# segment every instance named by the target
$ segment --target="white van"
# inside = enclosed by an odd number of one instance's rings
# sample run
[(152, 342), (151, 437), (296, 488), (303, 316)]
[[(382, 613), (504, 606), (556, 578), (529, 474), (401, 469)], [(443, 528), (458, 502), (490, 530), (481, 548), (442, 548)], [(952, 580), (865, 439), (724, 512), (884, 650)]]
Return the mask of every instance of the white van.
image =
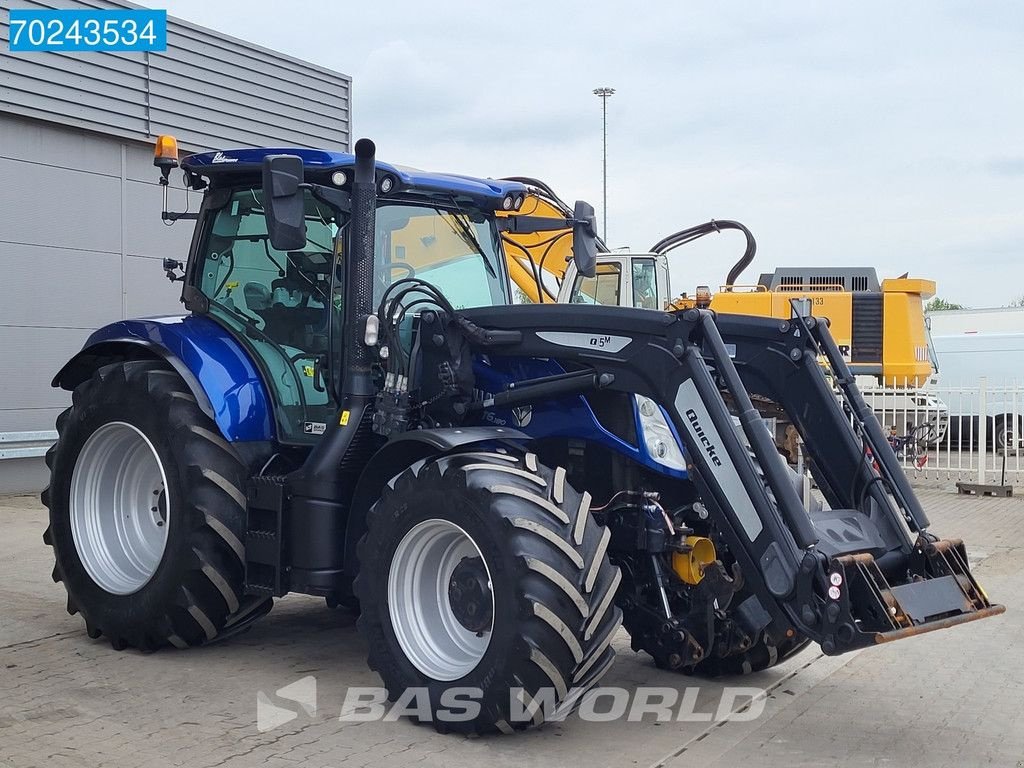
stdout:
[(932, 343), (938, 367), (934, 391), (946, 402), (949, 412), (951, 440), (955, 443), (976, 442), (978, 434), (982, 378), (985, 385), (985, 411), (988, 415), (987, 442), (993, 442), (997, 448), (1016, 447), (1024, 432), (1022, 418), (1024, 411), (1024, 308), (1000, 308), (996, 309), (944, 311), (929, 315)]

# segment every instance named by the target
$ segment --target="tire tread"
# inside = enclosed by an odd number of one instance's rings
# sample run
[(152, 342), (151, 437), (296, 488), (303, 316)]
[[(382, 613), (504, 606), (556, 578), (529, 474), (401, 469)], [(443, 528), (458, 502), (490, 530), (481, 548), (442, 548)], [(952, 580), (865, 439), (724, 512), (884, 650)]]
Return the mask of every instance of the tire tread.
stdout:
[[(588, 687), (595, 685), (613, 662), (612, 638), (622, 623), (621, 612), (614, 604), (614, 591), (620, 581), (619, 570), (607, 560), (608, 531), (589, 514), (590, 494), (577, 492), (566, 480), (565, 469), (543, 467), (535, 454), (515, 455), (474, 450), (470, 453), (454, 453), (431, 459), (397, 475), (368, 514), (368, 531), (357, 547), (361, 562), (378, 552), (382, 534), (374, 520), (392, 505), (406, 504), (422, 492), (424, 482), (433, 489), (459, 488), (472, 490), (489, 504), (497, 526), (506, 526), (504, 535), (521, 566), (516, 583), (523, 610), (516, 630), (523, 656), (514, 660), (513, 686), (523, 687), (526, 700), (533, 701), (541, 687), (553, 686), (557, 695), (556, 709), (575, 691), (576, 681), (582, 679)], [(380, 674), (393, 699), (411, 682), (402, 679), (387, 643), (369, 642), (369, 665)], [(508, 712), (485, 709), (479, 719), (456, 730), (471, 733), (509, 732), (529, 727), (531, 723), (512, 722)], [(373, 588), (366, 572), (361, 568), (353, 589), (363, 605), (371, 605)], [(357, 624), (368, 640), (381, 625), (370, 610), (362, 613)], [(551, 712), (539, 711), (532, 724), (540, 724)]]

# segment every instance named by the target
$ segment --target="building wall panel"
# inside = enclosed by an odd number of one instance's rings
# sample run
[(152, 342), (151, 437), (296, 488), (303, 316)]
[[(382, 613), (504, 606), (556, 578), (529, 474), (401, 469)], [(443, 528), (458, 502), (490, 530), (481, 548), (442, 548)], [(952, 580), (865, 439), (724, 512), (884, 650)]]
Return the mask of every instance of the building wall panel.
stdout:
[[(161, 223), (162, 193), (152, 161), (152, 140), (160, 133), (174, 133), (183, 152), (246, 146), (349, 148), (350, 77), (172, 18), (168, 20), (168, 51), (157, 53), (50, 53), (12, 54), (8, 49), (10, 1), (0, 0), (0, 339), (0, 369), (5, 377), (0, 393), (0, 432), (52, 430), (57, 414), (71, 401), (69, 393), (49, 387), (51, 378), (96, 327), (127, 317), (181, 313), (180, 283), (170, 284), (163, 275), (161, 258), (186, 259), (194, 223), (186, 220), (169, 227)], [(18, 0), (18, 8), (132, 8), (125, 0)], [(41, 473), (2, 471), (0, 492), (32, 489), (16, 482), (19, 477), (31, 485)], [(184, 210), (186, 202), (179, 171), (171, 173), (170, 210)], [(187, 205), (197, 211), (202, 197), (192, 192)]]

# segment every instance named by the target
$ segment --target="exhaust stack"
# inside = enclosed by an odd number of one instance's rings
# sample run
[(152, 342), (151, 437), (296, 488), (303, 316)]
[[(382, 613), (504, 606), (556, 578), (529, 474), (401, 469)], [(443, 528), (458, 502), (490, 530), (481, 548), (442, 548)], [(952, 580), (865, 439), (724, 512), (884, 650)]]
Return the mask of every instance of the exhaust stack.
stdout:
[(373, 311), (375, 218), (376, 202), (375, 145), (371, 140), (364, 138), (356, 142), (355, 151), (356, 159), (351, 199), (352, 209), (346, 271), (349, 289), (346, 293), (349, 299), (346, 315), (347, 343), (345, 347), (345, 371), (342, 390), (343, 395), (373, 395), (371, 375), (371, 353), (365, 342), (365, 330), (367, 318)]

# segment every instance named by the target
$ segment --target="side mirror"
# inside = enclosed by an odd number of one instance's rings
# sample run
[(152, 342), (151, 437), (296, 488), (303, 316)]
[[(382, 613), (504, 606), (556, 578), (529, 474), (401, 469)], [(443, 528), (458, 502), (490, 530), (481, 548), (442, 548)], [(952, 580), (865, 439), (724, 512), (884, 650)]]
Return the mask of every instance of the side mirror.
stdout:
[(594, 277), (596, 273), (597, 253), (597, 232), (596, 213), (594, 207), (585, 201), (576, 201), (574, 209), (573, 240), (573, 259), (578, 272), (586, 277)]
[(296, 155), (268, 155), (263, 159), (262, 174), (263, 201), (267, 230), (272, 248), (281, 251), (301, 250), (306, 244), (304, 193), (301, 187), (303, 180), (303, 161)]

